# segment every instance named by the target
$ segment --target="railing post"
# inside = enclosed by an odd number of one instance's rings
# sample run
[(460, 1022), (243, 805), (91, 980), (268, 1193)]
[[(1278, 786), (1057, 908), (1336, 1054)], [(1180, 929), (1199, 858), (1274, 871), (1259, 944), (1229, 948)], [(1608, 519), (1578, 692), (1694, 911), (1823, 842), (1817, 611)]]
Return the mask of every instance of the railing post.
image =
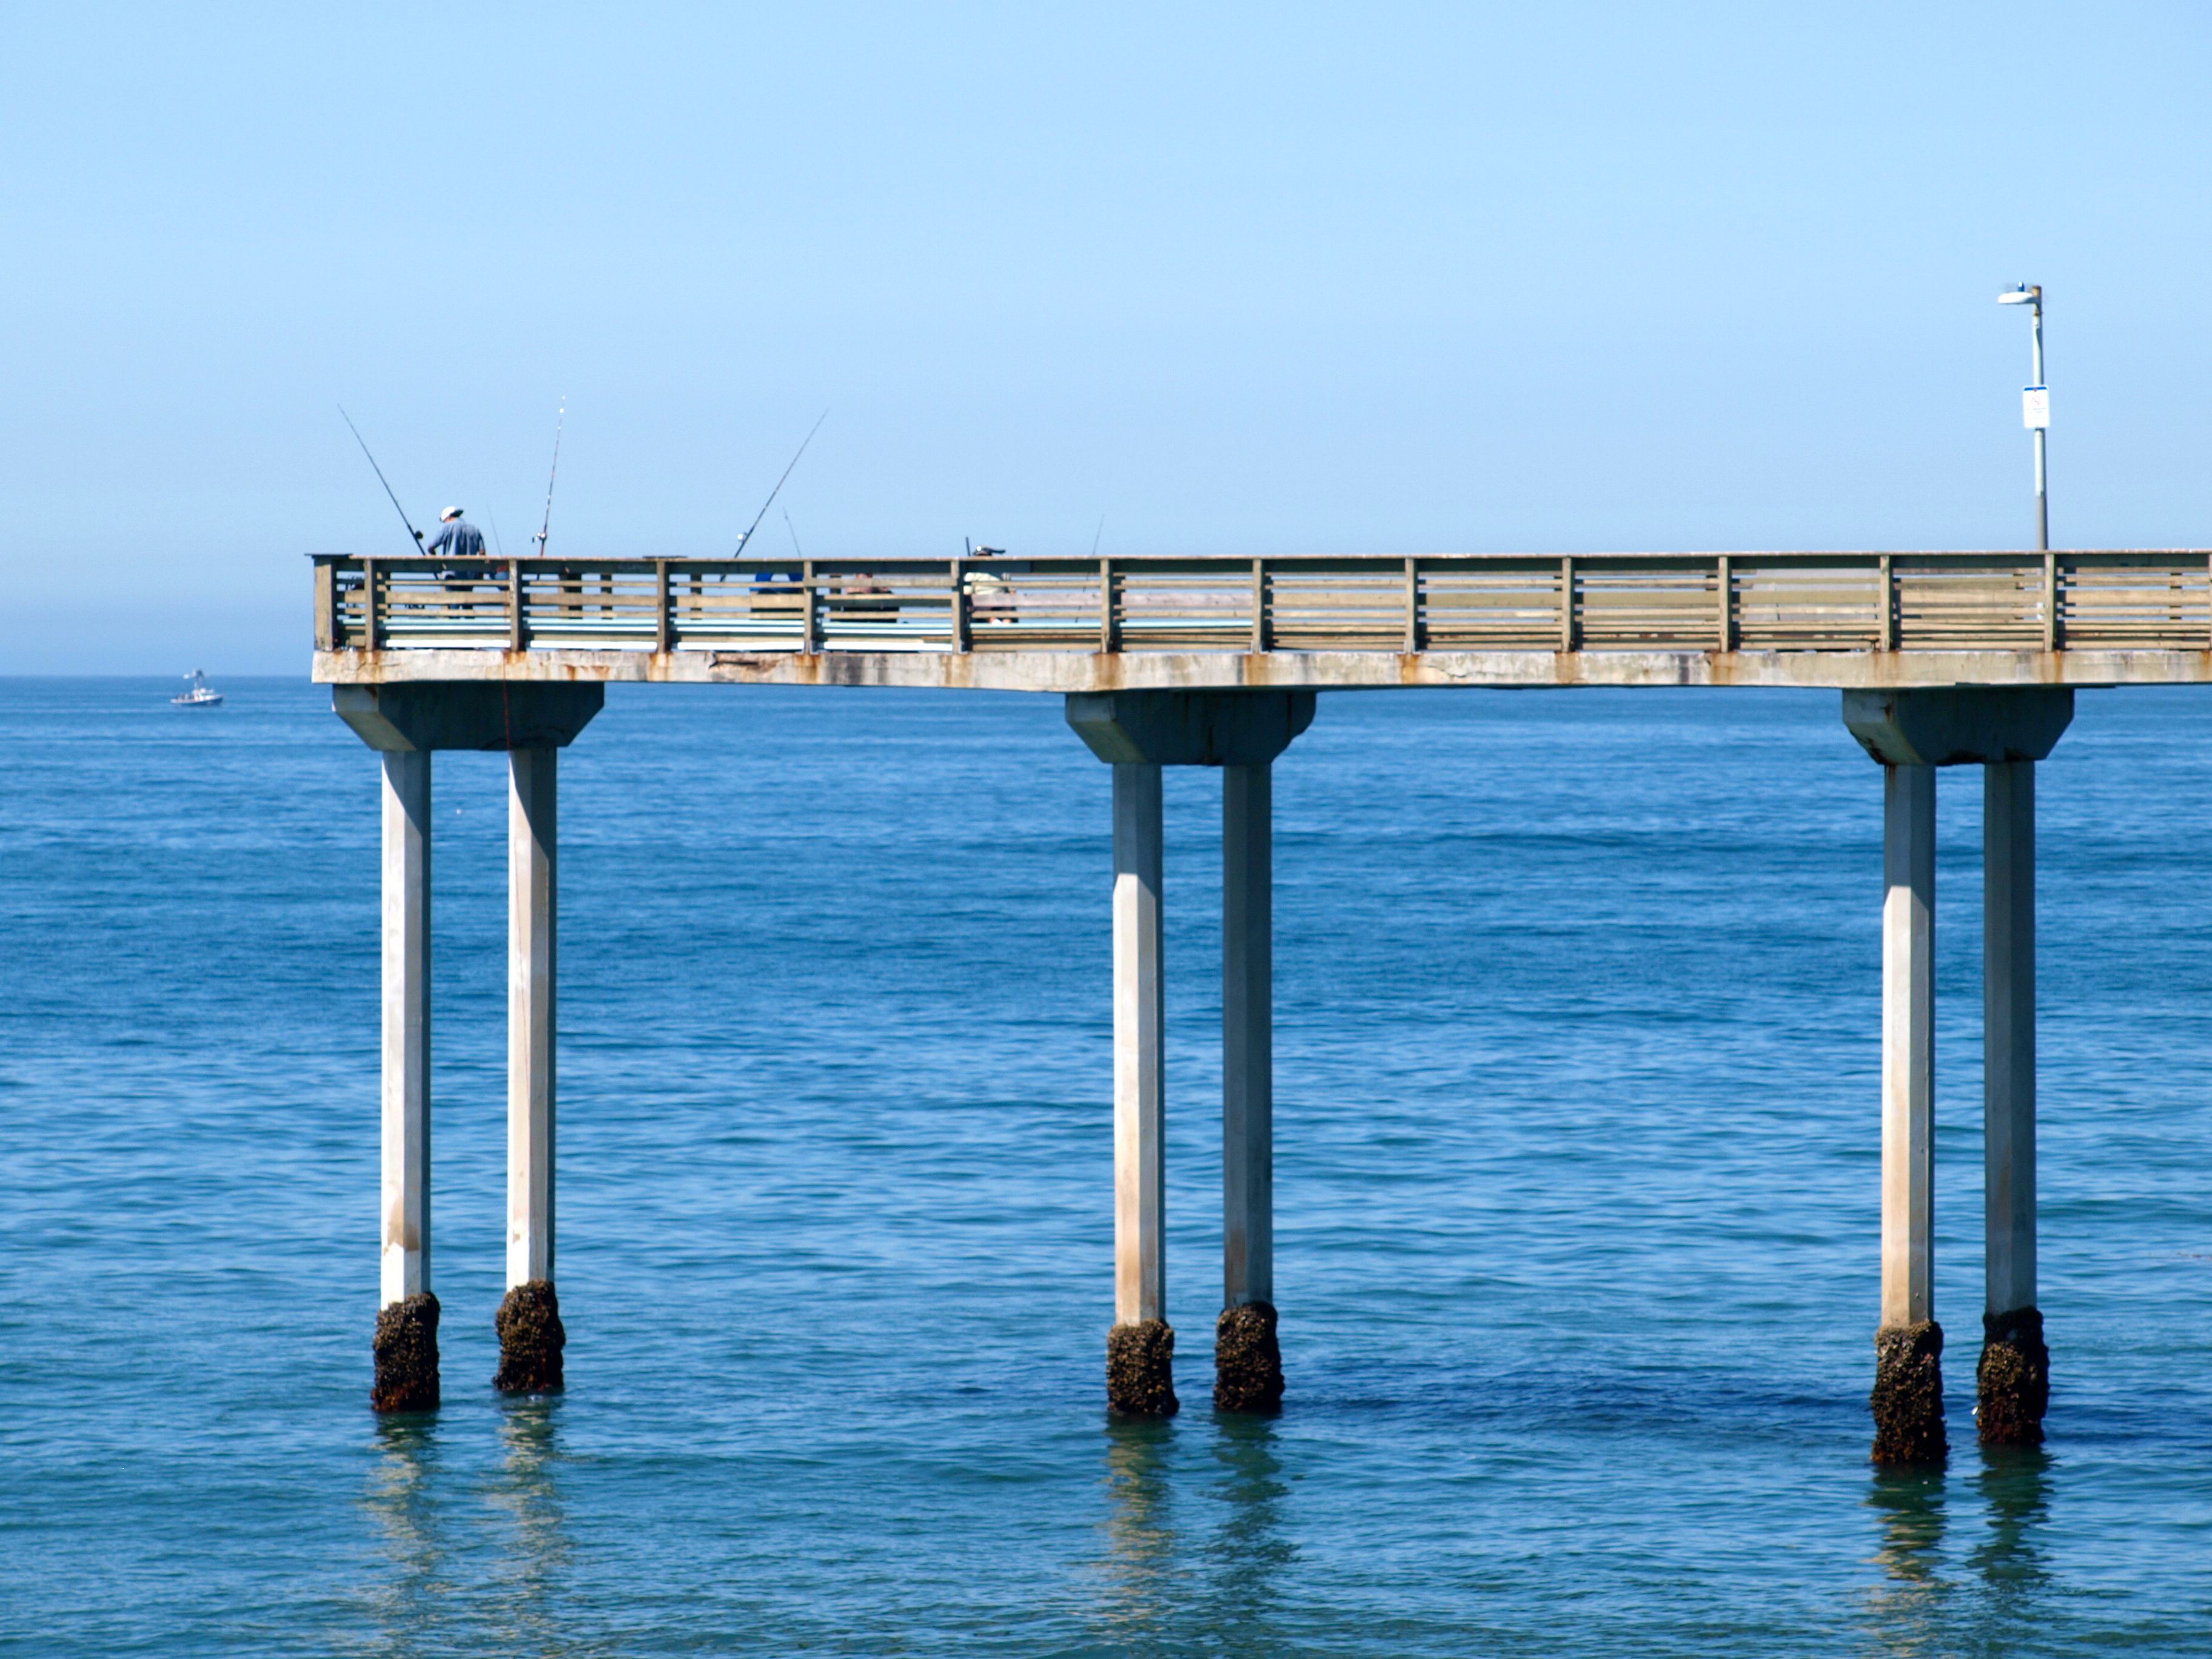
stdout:
[(1718, 648), (1723, 654), (1732, 653), (1736, 648), (1736, 632), (1732, 562), (1729, 556), (1723, 554), (1717, 558), (1718, 611)]
[(813, 561), (802, 559), (801, 570), (802, 626), (801, 654), (810, 656), (817, 653), (817, 623)]
[(1885, 652), (1896, 650), (1898, 635), (1896, 596), (1892, 556), (1884, 553), (1879, 559), (1879, 579), (1880, 586), (1877, 637), (1878, 648)]
[(1419, 605), (1419, 588), (1417, 559), (1408, 556), (1404, 562), (1406, 582), (1403, 650), (1406, 654), (1414, 654), (1421, 650)]
[(2046, 653), (2054, 652), (2059, 647), (2061, 638), (2057, 605), (2058, 599), (2058, 581), (2055, 552), (2045, 550), (2043, 556), (2043, 648)]
[(328, 562), (317, 562), (314, 570), (314, 622), (315, 647), (319, 653), (334, 649), (339, 633), (336, 611), (336, 580), (332, 567)]
[(373, 557), (364, 557), (362, 563), (363, 573), (362, 591), (364, 607), (365, 648), (373, 652), (380, 648), (380, 621), (381, 576), (378, 561)]
[(950, 560), (951, 585), (951, 610), (953, 648), (956, 653), (967, 653), (970, 647), (970, 627), (969, 597), (965, 586), (964, 561), (959, 558)]
[(666, 654), (672, 644), (672, 597), (670, 574), (670, 562), (665, 558), (655, 559), (656, 622), (655, 633), (655, 651), (657, 654)]
[(1250, 649), (1253, 653), (1265, 653), (1272, 648), (1268, 616), (1270, 586), (1263, 558), (1255, 558), (1252, 562), (1252, 625)]
[(1100, 564), (1101, 615), (1099, 651), (1109, 653), (1117, 652), (1120, 645), (1115, 586), (1112, 559), (1102, 558)]
[(1575, 601), (1575, 561), (1571, 556), (1561, 558), (1560, 578), (1559, 652), (1572, 653), (1578, 647)]
[(518, 557), (509, 562), (509, 592), (508, 598), (509, 649), (518, 652), (525, 648), (526, 635), (524, 611), (525, 601), (521, 559)]

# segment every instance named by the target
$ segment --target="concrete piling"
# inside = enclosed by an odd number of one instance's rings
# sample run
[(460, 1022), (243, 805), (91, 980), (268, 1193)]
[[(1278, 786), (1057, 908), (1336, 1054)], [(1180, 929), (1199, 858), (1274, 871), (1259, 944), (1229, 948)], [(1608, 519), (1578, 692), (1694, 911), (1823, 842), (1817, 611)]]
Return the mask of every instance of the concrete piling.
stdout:
[(1942, 1462), (1947, 1453), (1940, 1361), (1944, 1336), (1932, 1310), (1934, 916), (1936, 768), (1978, 763), (1984, 768), (1985, 1259), (1987, 1289), (1984, 1350), (1978, 1373), (1979, 1435), (1995, 1444), (2039, 1442), (2050, 1363), (2035, 1300), (2034, 1115), (2034, 763), (2047, 756), (2072, 719), (2073, 691), (2052, 687), (1961, 687), (1844, 692), (1842, 718), (1855, 738), (1885, 769), (1881, 1320), (1876, 1336), (1874, 1461), (1894, 1465)]
[(1273, 1282), (1272, 872), (1272, 762), (1224, 766), (1223, 1071), (1224, 1310), (1216, 1328), (1216, 1409), (1268, 1412), (1279, 1407), (1284, 1390)]
[(1984, 1349), (1977, 1373), (1978, 1435), (1991, 1444), (2039, 1444), (2049, 1388), (2049, 1356), (2037, 1303), (2035, 1145), (2036, 1093), (2035, 848), (2034, 761), (2019, 760), (1984, 767), (1984, 1146), (1986, 1289)]
[(1877, 1369), (1872, 1402), (1876, 1425), (1873, 1459), (1884, 1463), (1939, 1462), (1947, 1453), (1940, 1363), (1943, 1336), (1932, 1311), (1934, 1000), (1936, 770), (1926, 765), (1890, 764), (1885, 776), (1881, 1173), (1881, 1316), (1876, 1336)]
[(562, 1388), (564, 1331), (555, 1292), (556, 1001), (557, 981), (557, 748), (517, 748), (509, 751), (509, 1005), (507, 1294), (495, 1321), (502, 1353), (494, 1384), (505, 1392), (547, 1392)]
[(1312, 720), (1316, 700), (1310, 692), (1139, 691), (1070, 695), (1066, 719), (1098, 758), (1114, 766), (1116, 1316), (1109, 1340), (1109, 1401), (1117, 1412), (1167, 1416), (1179, 1408), (1172, 1387), (1173, 1331), (1165, 1322), (1165, 1281), (1160, 1237), (1164, 1224), (1164, 1019), (1159, 960), (1162, 768), (1171, 765), (1224, 768), (1224, 1310), (1217, 1328), (1217, 1407), (1240, 1410), (1273, 1410), (1283, 1394), (1272, 1278), (1272, 762)]
[(1136, 1414), (1168, 1415), (1180, 1408), (1172, 1385), (1173, 1332), (1165, 1321), (1164, 1109), (1164, 994), (1162, 970), (1163, 780), (1159, 764), (1117, 763), (1113, 769), (1113, 991), (1115, 1018), (1115, 1317), (1109, 1340), (1109, 1400), (1114, 1409)]
[(505, 750), (509, 755), (510, 935), (507, 1294), (496, 1317), (502, 1355), (495, 1385), (511, 1393), (559, 1389), (565, 1336), (553, 1287), (557, 755), (602, 708), (605, 687), (592, 683), (418, 682), (335, 686), (332, 709), (379, 756), (384, 773), (382, 838), (382, 1251), (372, 1403), (378, 1411), (426, 1409), (439, 1404), (437, 1340), (440, 1305), (430, 1290), (430, 848), (432, 755), (438, 750)]
[(430, 1129), (431, 754), (402, 750), (381, 755), (381, 1243), (372, 1402), (377, 1411), (427, 1410), (439, 1404), (438, 1307), (431, 1291)]

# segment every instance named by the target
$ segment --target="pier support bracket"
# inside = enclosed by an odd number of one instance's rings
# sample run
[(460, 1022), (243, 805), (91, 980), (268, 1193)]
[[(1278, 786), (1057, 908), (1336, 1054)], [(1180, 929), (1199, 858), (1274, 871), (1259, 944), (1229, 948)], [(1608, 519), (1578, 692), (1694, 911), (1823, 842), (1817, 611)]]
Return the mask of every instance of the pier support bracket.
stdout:
[(421, 682), (334, 684), (332, 710), (371, 748), (380, 750), (503, 750), (567, 747), (604, 706), (605, 685), (599, 682)]

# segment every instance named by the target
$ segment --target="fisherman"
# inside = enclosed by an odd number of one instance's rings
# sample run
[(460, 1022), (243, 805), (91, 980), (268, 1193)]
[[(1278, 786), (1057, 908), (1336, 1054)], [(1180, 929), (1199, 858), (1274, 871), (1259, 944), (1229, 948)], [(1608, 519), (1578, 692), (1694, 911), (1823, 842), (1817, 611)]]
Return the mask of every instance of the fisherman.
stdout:
[(464, 508), (455, 506), (446, 508), (441, 515), (441, 528), (426, 542), (420, 532), (414, 532), (426, 554), (435, 554), (442, 550), (451, 557), (481, 557), (484, 552), (484, 541), (481, 533), (463, 517)]

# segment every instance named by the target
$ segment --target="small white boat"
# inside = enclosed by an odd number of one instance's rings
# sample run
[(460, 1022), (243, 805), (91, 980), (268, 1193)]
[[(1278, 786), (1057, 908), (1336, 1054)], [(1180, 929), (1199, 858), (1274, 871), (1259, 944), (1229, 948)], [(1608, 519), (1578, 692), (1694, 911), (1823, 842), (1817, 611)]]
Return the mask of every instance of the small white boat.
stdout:
[(187, 690), (172, 698), (172, 704), (181, 707), (209, 707), (219, 705), (223, 702), (223, 695), (206, 685), (203, 672), (196, 669), (188, 678), (190, 683)]

